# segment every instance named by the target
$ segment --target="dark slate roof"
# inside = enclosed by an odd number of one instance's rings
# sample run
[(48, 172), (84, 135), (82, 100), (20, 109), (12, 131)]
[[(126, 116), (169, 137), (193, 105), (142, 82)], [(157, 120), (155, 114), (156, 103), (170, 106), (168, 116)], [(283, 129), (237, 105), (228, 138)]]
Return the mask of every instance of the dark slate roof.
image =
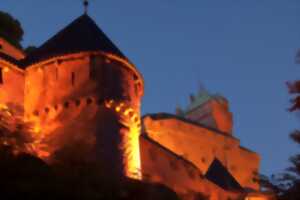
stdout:
[(70, 24), (51, 38), (21, 61), (20, 65), (24, 68), (26, 66), (35, 62), (50, 58), (54, 56), (62, 55), (68, 53), (73, 53), (85, 51), (100, 51), (113, 54), (125, 59), (126, 58), (122, 53), (112, 42), (88, 15), (84, 14), (75, 20)]
[(207, 172), (205, 175), (206, 178), (217, 185), (225, 190), (238, 191), (243, 191), (244, 189), (242, 187), (230, 173), (223, 165), (218, 159), (214, 159)]
[(18, 60), (17, 60), (14, 58), (8, 55), (1, 52), (0, 53), (0, 59), (2, 59), (13, 64), (18, 65), (19, 64)]

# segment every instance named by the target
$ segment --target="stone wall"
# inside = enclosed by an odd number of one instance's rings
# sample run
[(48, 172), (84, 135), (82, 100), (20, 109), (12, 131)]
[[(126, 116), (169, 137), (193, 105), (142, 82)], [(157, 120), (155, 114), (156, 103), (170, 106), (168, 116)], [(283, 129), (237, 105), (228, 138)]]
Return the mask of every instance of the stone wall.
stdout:
[(150, 138), (170, 150), (176, 154), (181, 156), (190, 161), (196, 166), (197, 166), (204, 175), (214, 158), (218, 158), (222, 163), (242, 186), (254, 189), (258, 189), (259, 185), (254, 179), (259, 167), (259, 156), (255, 153), (240, 147), (239, 144), (239, 140), (227, 134), (223, 134), (220, 132), (178, 119), (176, 116), (163, 118), (148, 116), (143, 118), (144, 129), (144, 133)]
[(211, 182), (205, 179), (203, 175), (194, 164), (186, 160), (182, 157), (175, 154), (149, 138), (145, 135), (140, 137), (141, 153), (142, 170), (143, 174), (143, 180), (151, 182), (160, 183), (164, 184), (171, 188), (175, 191), (185, 200), (191, 200), (196, 199), (197, 195), (201, 194), (207, 197), (212, 200), (221, 200), (236, 199), (242, 194), (223, 190)]
[(122, 100), (126, 101), (134, 106), (139, 106), (142, 88), (141, 83), (136, 83), (140, 86), (135, 86), (135, 79), (139, 79), (136, 74), (116, 61), (109, 59), (99, 55), (87, 54), (73, 54), (73, 55), (55, 58), (32, 66), (27, 69), (26, 68), (25, 109), (27, 113), (32, 113), (36, 109), (44, 108), (47, 104), (51, 105), (63, 102), (67, 99), (74, 99), (85, 96), (92, 95), (108, 99)]
[(22, 113), (23, 113), (24, 91), (24, 74), (23, 70), (20, 69), (12, 64), (0, 59), (0, 91), (0, 104), (8, 106), (13, 109), (16, 109)]
[[(77, 143), (90, 151), (87, 155), (92, 157), (88, 159), (97, 159), (104, 162), (108, 170), (114, 169), (115, 176), (120, 177), (120, 174), (128, 173), (128, 168), (133, 169), (132, 162), (137, 156), (132, 154), (139, 154), (138, 144), (138, 140), (140, 124), (140, 101), (143, 94), (142, 81), (140, 76), (136, 70), (126, 66), (126, 62), (112, 56), (93, 52), (85, 53), (72, 54), (47, 60), (33, 65), (26, 69), (25, 104), (25, 113), (28, 121), (33, 121), (36, 125), (36, 141), (35, 148), (39, 156), (47, 160), (55, 160), (55, 155), (66, 146)], [(136, 170), (140, 170), (138, 165)]]

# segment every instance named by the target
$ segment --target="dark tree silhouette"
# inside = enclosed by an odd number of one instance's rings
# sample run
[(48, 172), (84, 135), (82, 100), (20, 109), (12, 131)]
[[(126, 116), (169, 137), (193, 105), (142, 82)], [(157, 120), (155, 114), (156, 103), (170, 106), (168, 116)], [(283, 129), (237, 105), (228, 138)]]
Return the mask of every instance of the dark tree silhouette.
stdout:
[(68, 147), (68, 153), (57, 157), (57, 162), (50, 164), (45, 163), (44, 161), (32, 155), (24, 153), (16, 153), (13, 145), (2, 144), (0, 146), (0, 191), (2, 199), (58, 199), (91, 200), (151, 200), (153, 199), (162, 200), (166, 199), (171, 200), (179, 200), (175, 192), (162, 185), (143, 182), (129, 179), (125, 179), (120, 183), (116, 183), (106, 171), (102, 169), (102, 162), (96, 161), (89, 161), (77, 159), (67, 156), (79, 150)]
[(35, 46), (29, 46), (24, 49), (24, 50), (27, 55), (31, 53), (37, 49), (37, 47)]
[(162, 185), (147, 183), (124, 178), (121, 182), (116, 182), (108, 172), (103, 168), (102, 161), (85, 159), (91, 150), (89, 146), (85, 146), (81, 143), (71, 143), (55, 154), (55, 162), (48, 164), (42, 160), (30, 154), (30, 149), (26, 148), (33, 138), (25, 136), (30, 134), (31, 127), (20, 121), (17, 112), (13, 112), (8, 108), (3, 105), (0, 109), (0, 188), (1, 198), (6, 199), (49, 199), (98, 200), (150, 200), (154, 199), (161, 200), (165, 199), (172, 200), (179, 200), (176, 194), (168, 188)]
[(0, 11), (0, 37), (2, 37), (14, 45), (18, 47), (21, 47), (21, 43), (20, 42), (22, 41), (24, 32), (20, 23), (17, 19), (14, 18), (9, 14), (5, 12)]
[[(287, 169), (288, 173), (285, 173), (282, 182), (286, 183), (287, 182), (288, 183), (287, 188), (288, 189), (283, 190), (281, 197), (284, 199), (299, 199), (300, 195), (300, 152), (295, 155), (290, 157), (291, 166)], [(292, 105), (290, 109), (291, 112), (299, 112), (300, 108), (300, 80), (295, 81), (287, 83), (289, 91), (289, 92), (292, 96), (292, 97), (291, 101)], [(290, 138), (297, 144), (298, 144), (300, 148), (300, 130), (296, 130), (290, 134)]]
[[(300, 194), (300, 152), (289, 158), (291, 166), (287, 168), (284, 172), (272, 175), (271, 178), (263, 175), (259, 175), (257, 181), (259, 181), (262, 189), (266, 191), (270, 191), (276, 195), (278, 200), (299, 200)], [(291, 100), (291, 106), (289, 109), (290, 112), (299, 112), (300, 108), (300, 80), (295, 81), (287, 83), (288, 90), (292, 97)], [(289, 136), (294, 142), (300, 146), (300, 131), (295, 129)]]
[[(278, 196), (278, 199), (285, 200), (294, 200), (299, 199), (300, 195), (300, 152), (295, 155), (290, 157), (290, 161), (291, 165), (284, 173), (278, 174), (271, 177), (273, 181), (271, 181), (271, 186)], [(298, 80), (293, 82), (288, 82), (287, 84), (289, 92), (292, 96), (291, 102), (292, 104), (290, 109), (288, 109), (292, 112), (299, 112), (300, 108), (300, 81)], [(296, 130), (290, 134), (290, 138), (297, 144), (298, 144), (300, 148), (300, 130)]]

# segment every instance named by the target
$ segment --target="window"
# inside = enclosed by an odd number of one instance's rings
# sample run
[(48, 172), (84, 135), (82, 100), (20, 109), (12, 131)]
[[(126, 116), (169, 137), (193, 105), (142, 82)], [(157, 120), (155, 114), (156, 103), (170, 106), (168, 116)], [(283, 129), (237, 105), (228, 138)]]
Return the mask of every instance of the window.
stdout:
[(194, 169), (189, 166), (186, 167), (186, 168), (188, 176), (192, 179), (195, 179), (196, 177), (196, 175)]
[(80, 104), (80, 100), (78, 98), (75, 102), (76, 106), (79, 106)]
[(152, 161), (155, 161), (157, 159), (157, 155), (156, 154), (155, 149), (151, 148), (149, 148), (148, 152), (149, 150), (149, 156)]
[(71, 81), (73, 87), (75, 83), (75, 72), (72, 72), (71, 75)]
[(139, 88), (139, 83), (135, 83), (134, 85), (135, 95), (138, 96)]
[(92, 99), (91, 98), (87, 98), (87, 103), (88, 105), (92, 103)]
[(91, 56), (90, 59), (90, 68), (89, 75), (90, 79), (96, 79), (97, 75), (96, 74), (96, 58), (95, 56)]
[(47, 106), (45, 109), (46, 114), (47, 112), (48, 114), (50, 110)]
[(67, 108), (69, 107), (69, 102), (67, 100), (64, 104), (64, 107)]
[(36, 109), (33, 113), (33, 115), (38, 116), (39, 116), (39, 111), (37, 110)]
[(56, 66), (55, 71), (55, 80), (58, 80), (59, 73), (58, 75), (59, 71), (58, 73), (58, 68)]
[(0, 84), (3, 84), (3, 68), (0, 68)]
[(168, 162), (170, 163), (169, 164), (171, 168), (171, 169), (178, 170), (179, 166), (178, 168), (178, 164), (176, 160), (172, 160)]

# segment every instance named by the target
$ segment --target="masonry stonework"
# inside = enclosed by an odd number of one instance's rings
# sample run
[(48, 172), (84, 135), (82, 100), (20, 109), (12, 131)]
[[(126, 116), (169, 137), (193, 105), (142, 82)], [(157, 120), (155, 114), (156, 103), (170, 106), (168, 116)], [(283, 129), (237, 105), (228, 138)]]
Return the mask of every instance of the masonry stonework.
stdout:
[(147, 115), (141, 121), (141, 99), (144, 93), (144, 84), (142, 76), (135, 67), (96, 25), (94, 21), (86, 14), (77, 19), (41, 46), (28, 55), (4, 40), (0, 38), (0, 111), (4, 110), (12, 118), (19, 114), (23, 121), (32, 125), (29, 133), (33, 139), (26, 150), (38, 156), (48, 162), (54, 162), (63, 155), (70, 145), (76, 146), (76, 156), (89, 161), (101, 160), (104, 164), (103, 168), (114, 177), (127, 177), (149, 182), (161, 183), (173, 189), (185, 200), (191, 200), (203, 195), (215, 200), (239, 199), (248, 195), (250, 190), (259, 192), (259, 184), (254, 179), (259, 170), (259, 155), (240, 146), (239, 140), (233, 136), (232, 129), (233, 123), (227, 100), (219, 96), (210, 97), (209, 95), (194, 98), (188, 110), (174, 115), (162, 113)]
[(257, 189), (259, 189), (259, 185), (255, 180), (259, 165), (259, 155), (244, 148), (240, 147), (239, 140), (231, 136), (197, 125), (188, 123), (171, 116), (159, 118), (159, 116), (156, 117), (146, 116), (143, 121), (145, 125), (145, 134), (152, 139), (162, 145), (179, 155), (190, 161), (197, 166), (200, 171), (205, 174), (210, 165), (215, 158), (218, 158), (243, 187)]

